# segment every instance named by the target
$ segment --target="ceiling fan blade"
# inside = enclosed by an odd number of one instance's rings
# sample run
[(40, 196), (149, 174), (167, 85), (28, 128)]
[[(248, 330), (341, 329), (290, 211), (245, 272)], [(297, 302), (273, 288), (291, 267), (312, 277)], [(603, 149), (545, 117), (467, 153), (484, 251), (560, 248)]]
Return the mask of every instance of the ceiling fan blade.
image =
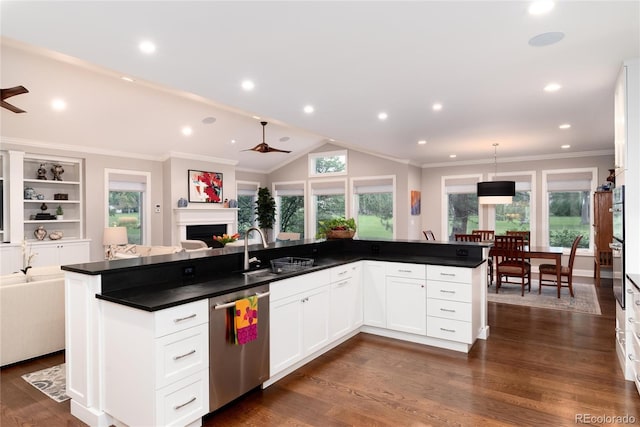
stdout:
[(243, 151), (253, 151), (261, 153), (278, 152), (286, 153), (290, 153), (291, 151), (274, 148), (270, 147), (265, 141), (265, 127), (268, 123), (263, 121), (261, 124), (263, 128), (263, 142), (250, 149), (240, 150)]
[(5, 101), (5, 99), (18, 95), (30, 92), (23, 86), (17, 86), (10, 88), (4, 89), (0, 89), (0, 94), (1, 102), (0, 106), (9, 110), (15, 113), (25, 113), (26, 111), (19, 108)]
[(276, 148), (268, 147), (268, 151), (266, 152), (278, 152), (287, 153), (291, 153), (291, 151), (287, 150), (278, 149)]

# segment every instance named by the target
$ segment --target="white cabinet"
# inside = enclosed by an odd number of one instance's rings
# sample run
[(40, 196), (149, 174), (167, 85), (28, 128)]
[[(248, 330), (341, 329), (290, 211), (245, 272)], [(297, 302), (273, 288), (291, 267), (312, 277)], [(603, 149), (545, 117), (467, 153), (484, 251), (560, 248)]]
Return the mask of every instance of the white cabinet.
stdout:
[(270, 288), (270, 373), (271, 377), (291, 366), (329, 343), (330, 285), (330, 270), (323, 270), (271, 283)]
[(363, 324), (369, 326), (386, 328), (386, 281), (385, 262), (377, 261), (363, 261), (362, 276), (363, 308)]
[(37, 255), (33, 257), (32, 266), (64, 265), (88, 262), (90, 259), (90, 243), (87, 239), (82, 241), (63, 241), (35, 243), (31, 244), (31, 250)]
[(422, 335), (426, 335), (426, 295), (425, 278), (419, 279), (401, 278), (397, 277), (387, 276), (386, 281), (386, 303), (387, 317), (386, 321), (388, 329), (404, 332)]
[(330, 297), (330, 340), (338, 339), (361, 326), (363, 314), (362, 309), (361, 272), (360, 263), (354, 263), (332, 268), (330, 271), (331, 276)]
[(104, 411), (119, 422), (134, 426), (150, 425), (167, 426), (183, 426), (194, 422), (209, 412), (209, 348), (208, 301), (206, 299), (154, 312), (148, 312), (101, 300), (103, 319), (104, 348), (109, 349), (102, 356), (104, 360), (102, 375), (104, 382)]
[(624, 358), (627, 364), (625, 371), (625, 377), (634, 382), (639, 393), (640, 393), (640, 292), (627, 278), (626, 315), (626, 321), (627, 325), (626, 332), (622, 332), (622, 340), (618, 340), (618, 344), (626, 345), (626, 350), (627, 356)]

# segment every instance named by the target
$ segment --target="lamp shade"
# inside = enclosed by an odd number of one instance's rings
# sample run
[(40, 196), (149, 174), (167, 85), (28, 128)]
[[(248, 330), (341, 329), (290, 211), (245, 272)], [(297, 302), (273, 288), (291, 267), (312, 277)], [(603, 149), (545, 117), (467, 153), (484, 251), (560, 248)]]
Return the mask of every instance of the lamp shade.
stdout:
[(489, 181), (485, 182), (477, 182), (477, 193), (479, 204), (508, 204), (512, 203), (512, 199), (515, 194), (515, 181)]
[(104, 229), (103, 240), (103, 245), (123, 245), (128, 243), (127, 231), (126, 227), (108, 227)]

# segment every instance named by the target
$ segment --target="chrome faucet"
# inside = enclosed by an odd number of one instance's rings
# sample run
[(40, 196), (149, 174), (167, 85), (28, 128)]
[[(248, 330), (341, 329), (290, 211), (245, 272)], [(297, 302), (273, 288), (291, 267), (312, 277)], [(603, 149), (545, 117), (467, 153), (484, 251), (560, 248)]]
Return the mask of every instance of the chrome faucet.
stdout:
[(251, 231), (258, 231), (264, 248), (269, 248), (265, 237), (261, 229), (254, 226), (247, 229), (244, 236), (244, 265), (243, 267), (245, 271), (249, 269), (249, 260), (248, 245), (249, 235)]

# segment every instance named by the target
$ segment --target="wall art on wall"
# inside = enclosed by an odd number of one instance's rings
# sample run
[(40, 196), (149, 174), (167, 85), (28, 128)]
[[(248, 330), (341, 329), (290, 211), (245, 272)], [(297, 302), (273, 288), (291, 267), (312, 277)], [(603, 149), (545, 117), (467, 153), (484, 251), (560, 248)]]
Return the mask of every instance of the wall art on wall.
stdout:
[(411, 211), (411, 215), (420, 215), (421, 213), (421, 192), (416, 190), (411, 190), (410, 195)]
[(195, 170), (188, 170), (188, 188), (189, 202), (194, 203), (222, 203), (223, 187), (223, 174), (216, 172), (210, 172)]

